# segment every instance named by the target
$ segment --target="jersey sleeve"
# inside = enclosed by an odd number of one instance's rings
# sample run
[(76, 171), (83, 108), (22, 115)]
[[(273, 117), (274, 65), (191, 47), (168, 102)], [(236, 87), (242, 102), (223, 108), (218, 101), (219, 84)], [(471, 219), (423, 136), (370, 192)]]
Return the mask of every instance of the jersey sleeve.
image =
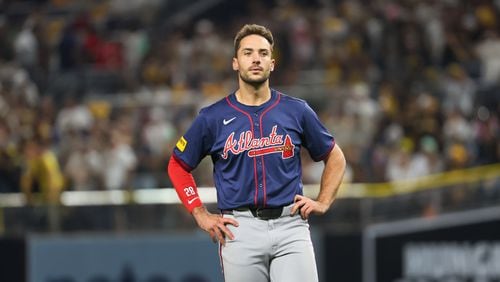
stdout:
[(184, 167), (189, 171), (193, 170), (208, 153), (212, 145), (213, 141), (212, 135), (210, 133), (209, 123), (207, 120), (208, 116), (203, 109), (190, 126), (190, 127), (183, 136), (182, 135), (176, 144), (173, 152), (174, 154)]
[(305, 102), (305, 107), (302, 118), (303, 137), (304, 147), (306, 147), (311, 157), (315, 161), (319, 161), (323, 160), (332, 149), (335, 145), (335, 141), (333, 135), (328, 131), (312, 108)]

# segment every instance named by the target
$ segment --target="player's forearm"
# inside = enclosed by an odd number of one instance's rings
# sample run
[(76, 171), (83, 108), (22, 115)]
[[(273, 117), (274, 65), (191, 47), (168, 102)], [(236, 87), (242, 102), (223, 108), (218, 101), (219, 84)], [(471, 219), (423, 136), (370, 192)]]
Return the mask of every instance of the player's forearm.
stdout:
[(201, 227), (204, 219), (209, 213), (207, 209), (204, 205), (200, 205), (202, 206), (198, 206), (192, 209), (191, 213), (194, 218), (199, 226)]
[(190, 213), (197, 207), (203, 206), (198, 193), (196, 184), (191, 173), (184, 168), (174, 156), (172, 156), (169, 162), (167, 170), (173, 185), (182, 203)]
[(320, 189), (317, 201), (327, 205), (329, 208), (334, 201), (337, 195), (345, 170), (346, 165), (346, 161), (343, 153), (340, 147), (336, 144), (325, 161), (325, 165), (321, 180)]

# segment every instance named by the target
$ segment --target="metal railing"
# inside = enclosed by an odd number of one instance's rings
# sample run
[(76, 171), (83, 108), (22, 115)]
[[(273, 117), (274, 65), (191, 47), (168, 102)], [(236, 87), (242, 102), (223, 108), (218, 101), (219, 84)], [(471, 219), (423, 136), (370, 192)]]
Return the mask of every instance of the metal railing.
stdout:
[[(99, 232), (169, 230), (192, 228), (196, 225), (180, 204), (175, 190), (171, 188), (153, 188), (128, 191), (123, 190), (101, 191), (66, 191), (61, 194), (61, 205), (52, 206), (41, 203), (28, 206), (22, 193), (0, 194), (0, 234), (23, 234), (29, 232), (52, 232), (95, 231)], [(500, 204), (500, 164), (485, 166), (448, 172), (411, 180), (376, 184), (354, 183), (346, 183), (342, 185), (339, 195), (330, 212), (324, 216), (311, 218), (311, 224), (316, 224), (326, 228), (343, 231), (358, 230), (371, 223), (414, 217), (427, 217), (446, 212)], [(216, 213), (216, 190), (212, 187), (199, 187), (200, 198)], [(319, 190), (319, 185), (306, 185), (303, 190), (307, 196), (315, 197)]]

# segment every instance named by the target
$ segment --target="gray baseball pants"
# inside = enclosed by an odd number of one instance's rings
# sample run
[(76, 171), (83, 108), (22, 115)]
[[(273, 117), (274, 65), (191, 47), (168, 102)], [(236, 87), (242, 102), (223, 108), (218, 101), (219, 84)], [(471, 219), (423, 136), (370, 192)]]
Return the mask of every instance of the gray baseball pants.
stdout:
[(233, 214), (223, 214), (224, 217), (231, 217), (239, 222), (239, 227), (227, 225), (235, 237), (234, 241), (226, 238), (226, 245), (219, 248), (222, 268), (225, 282), (279, 282), (283, 281), (290, 282), (318, 282), (318, 276), (314, 252), (307, 220), (302, 219), (299, 215), (291, 216), (290, 211), (293, 204), (284, 208), (281, 217), (275, 219), (265, 220), (254, 217), (250, 211), (233, 211)]

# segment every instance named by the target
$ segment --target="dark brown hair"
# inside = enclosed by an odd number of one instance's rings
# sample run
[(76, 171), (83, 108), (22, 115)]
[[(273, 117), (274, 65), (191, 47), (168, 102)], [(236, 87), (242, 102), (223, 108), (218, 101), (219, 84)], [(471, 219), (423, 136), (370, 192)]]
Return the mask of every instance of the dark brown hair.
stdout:
[(267, 28), (263, 26), (255, 24), (246, 24), (239, 30), (235, 37), (234, 41), (234, 45), (235, 57), (237, 56), (237, 52), (240, 46), (241, 40), (245, 37), (251, 35), (259, 35), (263, 37), (270, 43), (271, 47), (271, 51), (273, 51), (274, 41), (273, 36), (270, 30)]

